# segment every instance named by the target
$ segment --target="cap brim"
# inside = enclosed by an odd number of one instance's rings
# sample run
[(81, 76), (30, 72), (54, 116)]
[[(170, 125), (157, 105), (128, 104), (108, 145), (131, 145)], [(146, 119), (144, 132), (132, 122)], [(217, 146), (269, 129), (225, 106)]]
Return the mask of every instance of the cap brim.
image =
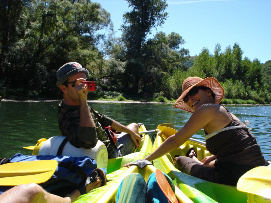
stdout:
[(79, 69), (75, 69), (71, 71), (57, 81), (56, 85), (57, 85), (59, 88), (61, 84), (62, 85), (67, 79), (73, 75), (77, 74), (75, 73), (84, 72), (88, 78), (89, 73), (87, 69), (83, 68)]

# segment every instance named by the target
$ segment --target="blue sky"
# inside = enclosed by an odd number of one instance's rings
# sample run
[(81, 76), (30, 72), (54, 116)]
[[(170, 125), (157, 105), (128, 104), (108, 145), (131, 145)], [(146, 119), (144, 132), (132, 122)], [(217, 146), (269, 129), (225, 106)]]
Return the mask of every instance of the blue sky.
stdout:
[[(190, 56), (199, 55), (203, 48), (207, 48), (213, 55), (215, 46), (219, 43), (223, 53), (228, 46), (232, 47), (236, 42), (243, 51), (243, 56), (253, 60), (257, 58), (262, 64), (271, 59), (271, 0), (167, 0), (168, 6), (166, 10), (168, 17), (164, 24), (156, 30), (152, 30), (154, 35), (157, 31), (162, 31), (168, 34), (175, 32), (181, 35), (186, 42), (182, 47), (187, 48), (190, 52)], [(123, 23), (123, 13), (130, 11), (127, 1), (123, 0), (93, 0), (93, 2), (98, 2), (105, 10), (111, 14), (111, 18), (116, 32), (116, 36), (120, 36), (122, 32), (118, 31)]]

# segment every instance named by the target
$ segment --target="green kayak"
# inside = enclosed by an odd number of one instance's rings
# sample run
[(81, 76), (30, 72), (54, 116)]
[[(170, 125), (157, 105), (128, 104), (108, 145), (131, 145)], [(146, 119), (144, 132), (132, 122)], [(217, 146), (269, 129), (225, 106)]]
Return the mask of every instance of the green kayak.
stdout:
[[(195, 202), (201, 202), (201, 195), (198, 194), (198, 190), (213, 200), (218, 202), (225, 203), (232, 202), (230, 203), (253, 202), (271, 202), (270, 195), (266, 198), (255, 194), (259, 193), (253, 192), (254, 194), (243, 192), (241, 192), (245, 189), (237, 189), (238, 184), (237, 187), (220, 184), (215, 183), (207, 181), (191, 176), (180, 171), (174, 166), (173, 161), (173, 157), (176, 155), (180, 155), (185, 156), (186, 152), (192, 147), (196, 150), (197, 156), (199, 160), (203, 159), (206, 156), (211, 155), (207, 150), (204, 142), (194, 139), (190, 139), (187, 141), (177, 149), (159, 158), (154, 161), (154, 166), (169, 175), (171, 178), (176, 180), (176, 185), (178, 185), (182, 191), (186, 191), (187, 190), (186, 194)], [(175, 134), (177, 132), (176, 130), (166, 126), (158, 126), (157, 129), (158, 132), (155, 139), (153, 147), (154, 150), (158, 148), (168, 136)], [(270, 177), (266, 179), (263, 178), (258, 181), (263, 181), (265, 185), (264, 187), (271, 195), (271, 181)], [(248, 179), (245, 181), (248, 181), (246, 185), (250, 184), (253, 189), (251, 190), (256, 191), (256, 184), (258, 188), (260, 183), (255, 184), (255, 180), (252, 184)], [(269, 171), (271, 171), (271, 167), (264, 166)], [(238, 183), (239, 184), (241, 177)]]

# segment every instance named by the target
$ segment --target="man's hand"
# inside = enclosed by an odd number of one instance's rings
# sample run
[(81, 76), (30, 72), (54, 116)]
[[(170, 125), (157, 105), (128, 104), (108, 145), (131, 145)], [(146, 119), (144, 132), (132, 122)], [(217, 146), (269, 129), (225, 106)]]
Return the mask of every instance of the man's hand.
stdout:
[(86, 85), (80, 82), (86, 79), (82, 78), (79, 78), (78, 80), (78, 84), (75, 87), (76, 90), (78, 95), (79, 101), (87, 101), (88, 89), (87, 85)]
[(139, 135), (132, 131), (132, 133), (130, 133), (130, 136), (134, 143), (137, 149), (138, 148), (139, 148), (141, 144), (141, 137)]

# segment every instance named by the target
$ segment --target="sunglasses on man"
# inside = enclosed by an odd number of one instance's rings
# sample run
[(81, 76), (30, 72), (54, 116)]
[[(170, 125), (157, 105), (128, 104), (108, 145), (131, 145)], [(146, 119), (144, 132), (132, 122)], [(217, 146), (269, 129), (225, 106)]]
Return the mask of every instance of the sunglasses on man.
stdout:
[[(96, 83), (93, 81), (81, 81), (81, 83), (86, 84), (88, 86), (88, 90), (91, 91), (95, 91), (95, 89)], [(67, 84), (71, 84), (72, 87), (76, 87), (75, 86), (78, 80), (74, 80), (76, 81), (67, 82), (66, 81), (64, 85), (67, 86), (69, 85)]]

